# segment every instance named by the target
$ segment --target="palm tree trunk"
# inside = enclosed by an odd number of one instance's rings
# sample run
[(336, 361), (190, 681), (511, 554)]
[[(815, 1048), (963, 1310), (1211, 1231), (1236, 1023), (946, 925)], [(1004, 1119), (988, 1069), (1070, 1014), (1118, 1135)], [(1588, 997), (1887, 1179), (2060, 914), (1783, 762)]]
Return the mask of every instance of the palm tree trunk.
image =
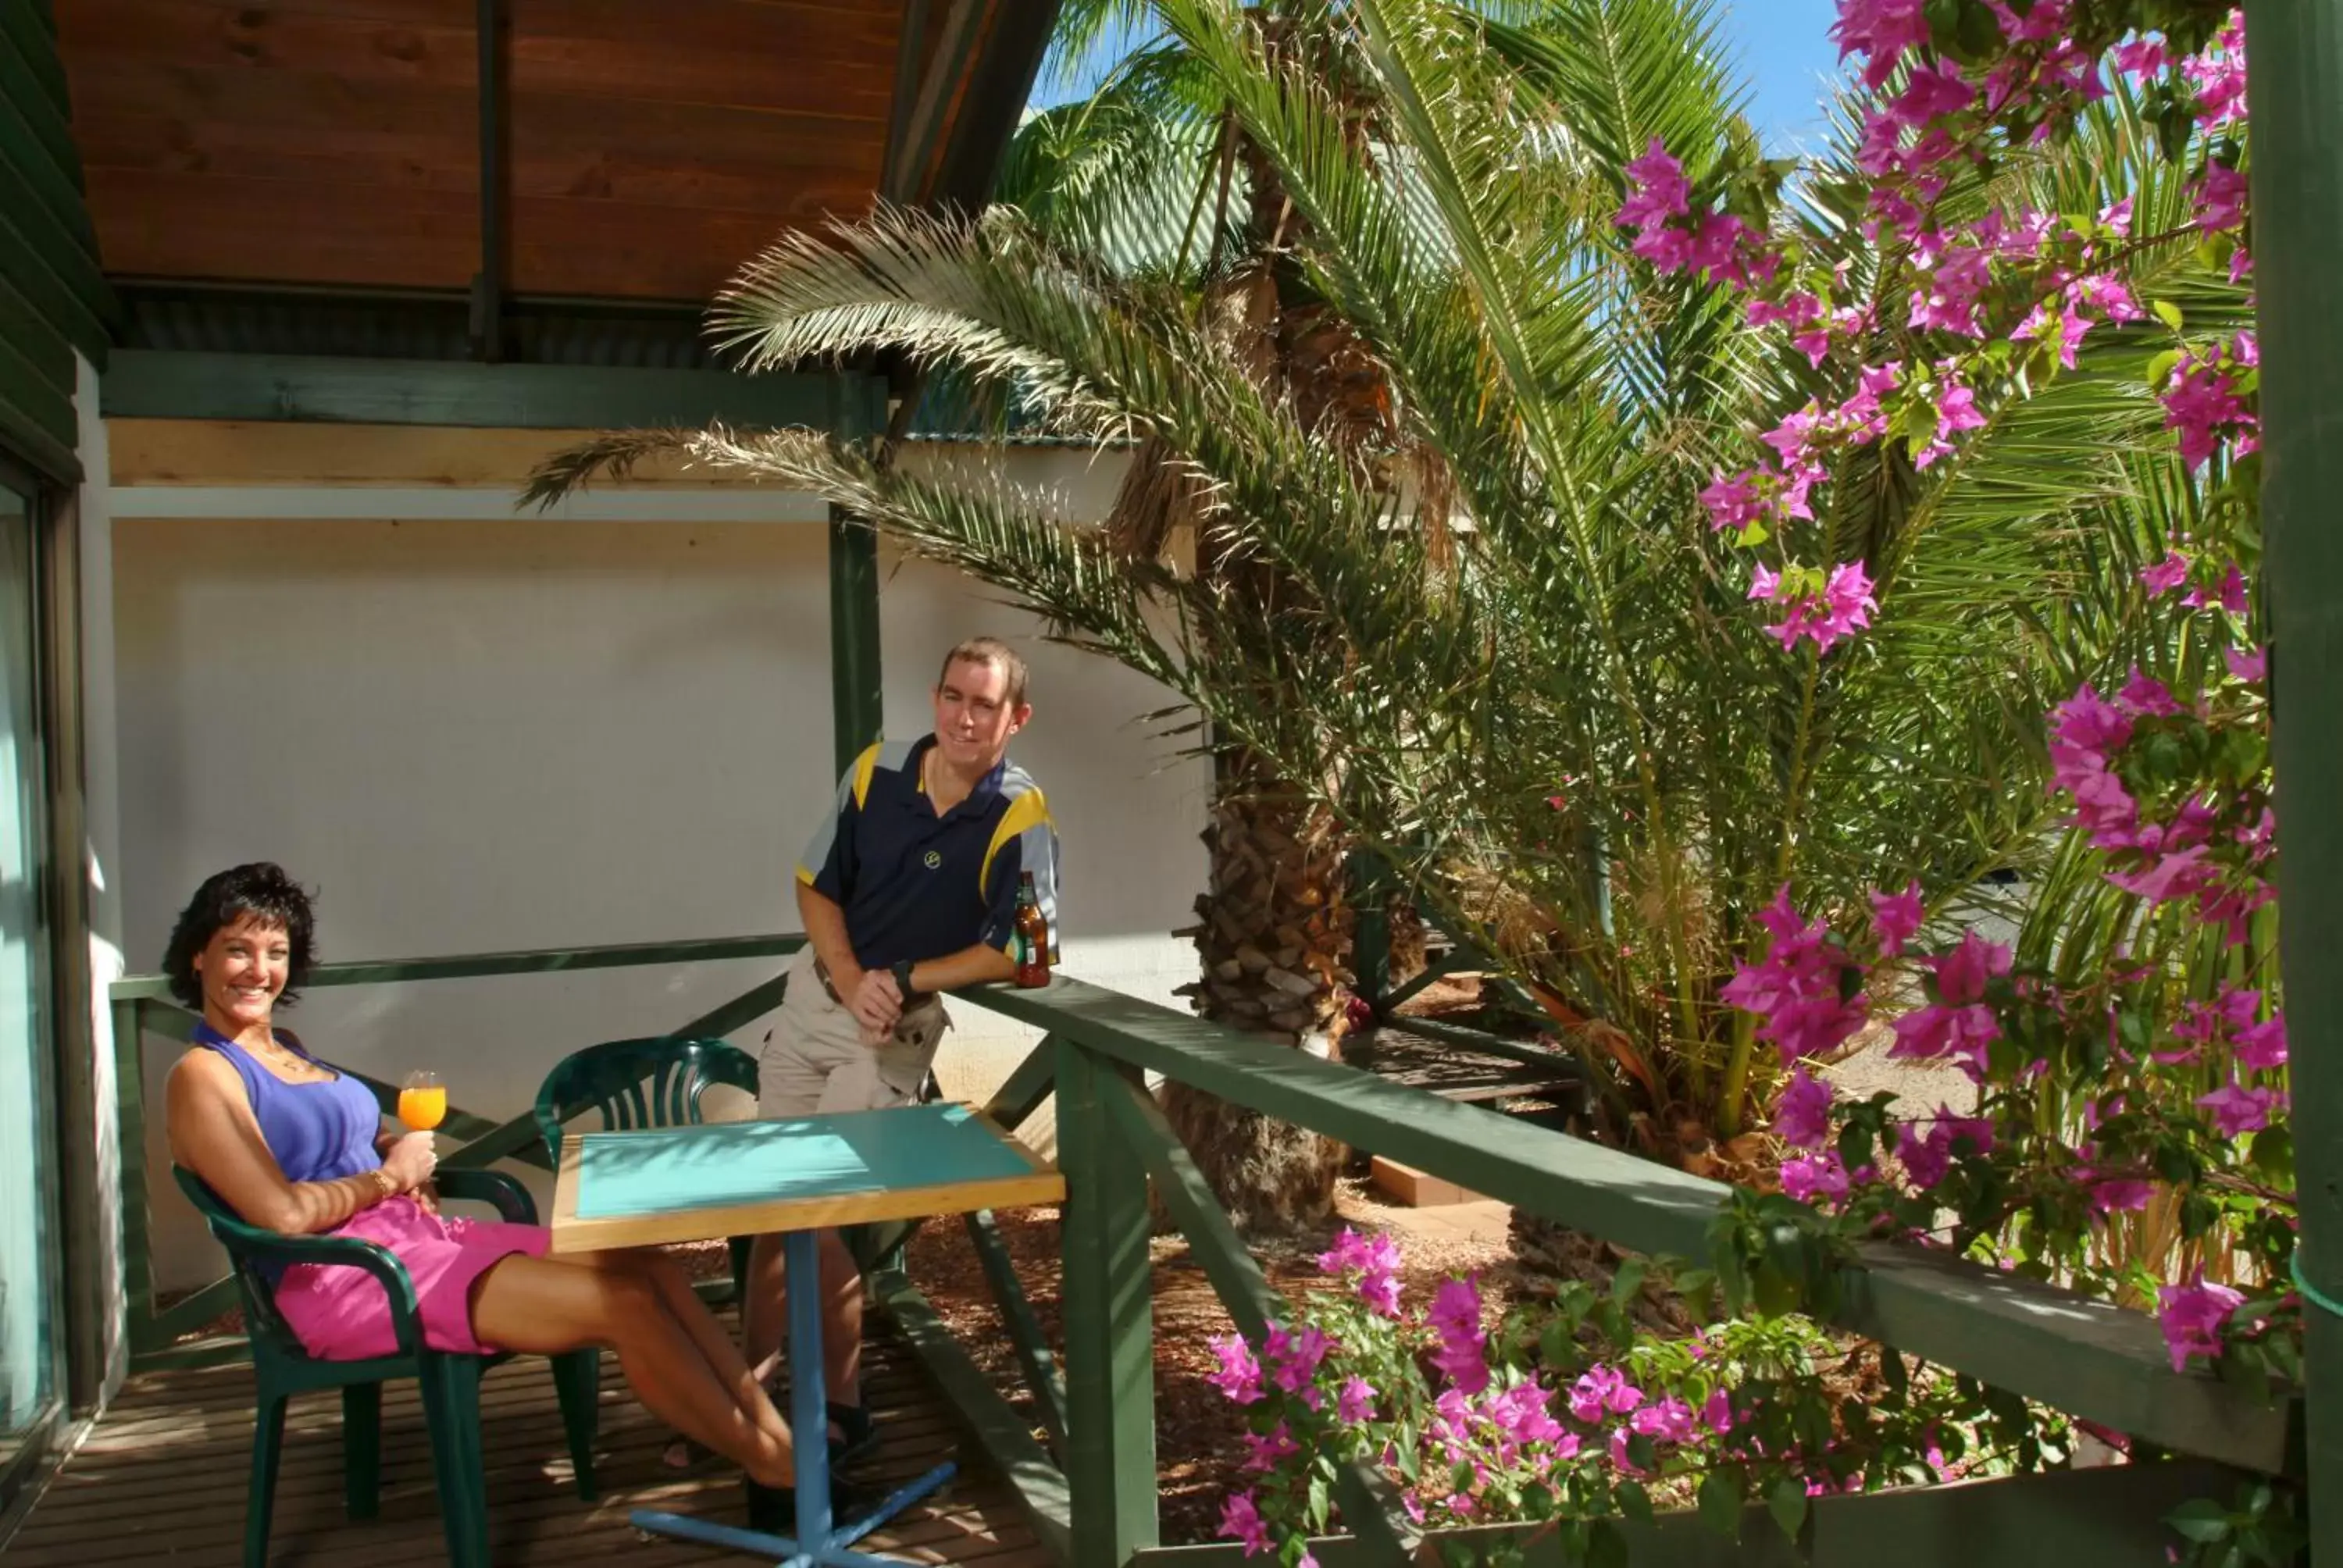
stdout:
[[(1202, 1016), (1315, 1054), (1336, 1057), (1342, 1023), (1338, 988), (1347, 980), (1352, 914), (1344, 900), (1343, 839), (1332, 816), (1239, 758), (1224, 760), (1205, 840), (1211, 851), (1208, 890), (1195, 900), (1200, 923), (1185, 931), (1197, 943), (1202, 974), (1186, 991)], [(1290, 1231), (1314, 1224), (1328, 1215), (1345, 1149), (1334, 1141), (1235, 1106), (1176, 1082), (1166, 1082), (1161, 1095), (1167, 1116), (1239, 1230), (1254, 1233)]]

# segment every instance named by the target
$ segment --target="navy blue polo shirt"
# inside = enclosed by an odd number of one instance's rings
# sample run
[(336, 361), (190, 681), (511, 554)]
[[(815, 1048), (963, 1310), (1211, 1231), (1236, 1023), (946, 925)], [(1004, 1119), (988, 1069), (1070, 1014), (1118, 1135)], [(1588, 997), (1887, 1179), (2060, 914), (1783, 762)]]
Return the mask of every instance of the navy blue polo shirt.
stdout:
[(909, 743), (880, 743), (864, 750), (841, 781), (835, 800), (797, 869), (797, 878), (840, 906), (857, 961), (867, 970), (944, 957), (979, 943), (1011, 951), (1020, 873), (1032, 871), (1041, 908), (1055, 936), (1056, 834), (1043, 795), (1028, 773), (1004, 759), (959, 804), (939, 816), (921, 785), (921, 762), (935, 740), (931, 735)]

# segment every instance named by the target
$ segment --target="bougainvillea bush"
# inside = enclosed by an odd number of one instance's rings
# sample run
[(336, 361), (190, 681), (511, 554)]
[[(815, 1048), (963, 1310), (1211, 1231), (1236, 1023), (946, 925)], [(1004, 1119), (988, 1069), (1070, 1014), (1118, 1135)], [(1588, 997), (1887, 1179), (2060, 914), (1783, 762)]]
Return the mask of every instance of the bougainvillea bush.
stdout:
[[(1648, 146), (1631, 165), (1618, 222), (1655, 274), (1739, 297), (1748, 327), (1782, 335), (1814, 376), (1763, 393), (1742, 464), (1720, 467), (1700, 497), (1714, 528), (1742, 550), (1747, 596), (1788, 658), (1823, 662), (1861, 645), (1896, 568), (1845, 526), (1856, 495), (1945, 461), (2010, 406), (2036, 398), (2152, 396), (2163, 407), (2164, 444), (2136, 454), (2121, 527), (2152, 528), (2148, 566), (2132, 568), (2127, 671), (2075, 690), (2045, 717), (2051, 785), (2063, 834), (2014, 944), (1928, 907), (1919, 883), (1876, 890), (1855, 906), (1803, 902), (1795, 874), (1764, 911), (1722, 994), (1778, 1066), (1779, 1197), (1805, 1206), (1816, 1283), (1853, 1238), (1900, 1238), (2154, 1312), (2176, 1371), (2202, 1364), (2265, 1396), (2300, 1370), (2286, 1030), (2278, 978), (2267, 653), (2257, 597), (2258, 397), (2243, 18), (2225, 6), (2150, 0), (1841, 0), (1836, 32), (1856, 79), (1843, 151), (1789, 179), (1735, 147)], [(2068, 1433), (2051, 1413), (1871, 1348), (1884, 1395), (1835, 1398), (1826, 1363), (1851, 1352), (1785, 1309), (1810, 1302), (1795, 1281), (1725, 1280), (1728, 1319), (1678, 1342), (1630, 1333), (1616, 1308), (1576, 1291), (1547, 1319), (1516, 1313), (1486, 1333), (1472, 1284), (1453, 1282), (1419, 1323), (1376, 1299), (1384, 1255), (1349, 1237), (1325, 1261), (1358, 1283), (1356, 1298), (1262, 1348), (1224, 1344), (1224, 1387), (1255, 1402), (1257, 1488), (1230, 1501), (1226, 1533), (1299, 1560), (1301, 1530), (1322, 1527), (1338, 1457), (1383, 1465), (1428, 1523), (1549, 1519), (1576, 1556), (1616, 1559), (1615, 1519), (1688, 1502), (1729, 1527), (1755, 1498), (1794, 1533), (1811, 1493), (2057, 1462)], [(1842, 1100), (1820, 1071), (1876, 1014), (1893, 1030), (1888, 1056), (1956, 1066), (1975, 1090), (1957, 1105)], [(2207, 1563), (2286, 1562), (2298, 1540), (2284, 1496), (2260, 1486), (2235, 1510), (2209, 1501), (2175, 1514), (2176, 1543)], [(2080, 176), (2047, 206), (2022, 172), (2063, 139), (2087, 134), (2133, 168), (2136, 196), (2112, 201)], [(2128, 351), (2084, 361), (2098, 337)]]
[[(1346, 1231), (1319, 1261), (1350, 1289), (1311, 1293), (1292, 1323), (1272, 1329), (1259, 1346), (1236, 1334), (1216, 1341), (1221, 1392), (1247, 1410), (1247, 1484), (1224, 1501), (1222, 1533), (1293, 1565), (1312, 1561), (1305, 1537), (1327, 1530), (1340, 1475), (1350, 1465), (1378, 1472), (1396, 1489), (1406, 1514), (1423, 1528), (1527, 1521), (1555, 1535), (1573, 1561), (1625, 1562), (1622, 1521), (1649, 1521), (1657, 1510), (1690, 1507), (1726, 1534), (1742, 1531), (1746, 1501), (1761, 1501), (1771, 1525), (1795, 1538), (1815, 1495), (2029, 1469), (2064, 1458), (2071, 1433), (2051, 1412), (1963, 1380), (1933, 1374), (1889, 1351), (1831, 1337), (1802, 1315), (1766, 1311), (1728, 1244), (1725, 1270), (1654, 1273), (1639, 1260), (1623, 1268), (1606, 1295), (1573, 1282), (1554, 1301), (1493, 1314), (1474, 1279), (1450, 1279), (1419, 1312), (1401, 1307), (1394, 1242)], [(1638, 1331), (1629, 1308), (1644, 1291), (1674, 1291), (1692, 1311), (1731, 1312), (1694, 1333), (1669, 1337)], [(1449, 1547), (1453, 1561), (1513, 1561), (1514, 1549)]]

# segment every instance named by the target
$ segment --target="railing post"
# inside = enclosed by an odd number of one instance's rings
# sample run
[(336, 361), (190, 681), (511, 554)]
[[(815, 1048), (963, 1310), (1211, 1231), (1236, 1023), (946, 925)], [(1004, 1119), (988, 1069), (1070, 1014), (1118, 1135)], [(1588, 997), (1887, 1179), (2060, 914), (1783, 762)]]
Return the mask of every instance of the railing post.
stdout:
[(1067, 1424), (1073, 1436), (1063, 1457), (1070, 1494), (1075, 1563), (1102, 1568), (1125, 1563), (1133, 1552), (1158, 1544), (1149, 1214), (1145, 1168), (1114, 1138), (1106, 1097), (1122, 1091), (1113, 1079), (1130, 1070), (1088, 1052), (1061, 1034), (1057, 1047), (1059, 1158), (1069, 1189), (1061, 1222), (1063, 1322), (1066, 1355)]
[[(2284, 914), (2280, 947), (2291, 1054), (2302, 1278), (2331, 1301), (2343, 1291), (2343, 974), (2332, 950), (2343, 910), (2343, 743), (2333, 721), (2343, 702), (2343, 532), (2338, 532), (2337, 496), (2343, 491), (2343, 445), (2335, 428), (2343, 393), (2343, 301), (2335, 290), (2334, 258), (2343, 240), (2343, 0), (2251, 0), (2247, 12), (2253, 132), (2254, 263), (2262, 323), (2263, 530), (2268, 548), (2262, 577), (2271, 596), (2273, 746), (2276, 783), (2287, 806), (2278, 880)], [(2316, 1303), (2306, 1308), (2307, 1476), (2313, 1562), (2343, 1564), (2343, 1320)]]
[(132, 1353), (149, 1348), (147, 1332), (155, 1310), (151, 1259), (151, 1218), (144, 1111), (143, 1035), (146, 1003), (142, 1000), (116, 1000), (111, 1003), (116, 1068), (118, 1164), (121, 1180), (120, 1221), (126, 1312), (125, 1336)]

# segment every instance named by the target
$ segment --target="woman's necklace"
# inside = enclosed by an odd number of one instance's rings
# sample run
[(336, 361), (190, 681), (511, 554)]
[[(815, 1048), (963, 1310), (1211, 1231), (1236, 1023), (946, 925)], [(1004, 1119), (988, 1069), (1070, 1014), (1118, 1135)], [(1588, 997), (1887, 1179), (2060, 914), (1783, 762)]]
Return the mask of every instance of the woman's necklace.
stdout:
[(277, 1040), (272, 1027), (265, 1043), (258, 1053), (265, 1063), (274, 1068), (280, 1068), (305, 1075), (313, 1071), (312, 1064), (298, 1053), (284, 1046)]

